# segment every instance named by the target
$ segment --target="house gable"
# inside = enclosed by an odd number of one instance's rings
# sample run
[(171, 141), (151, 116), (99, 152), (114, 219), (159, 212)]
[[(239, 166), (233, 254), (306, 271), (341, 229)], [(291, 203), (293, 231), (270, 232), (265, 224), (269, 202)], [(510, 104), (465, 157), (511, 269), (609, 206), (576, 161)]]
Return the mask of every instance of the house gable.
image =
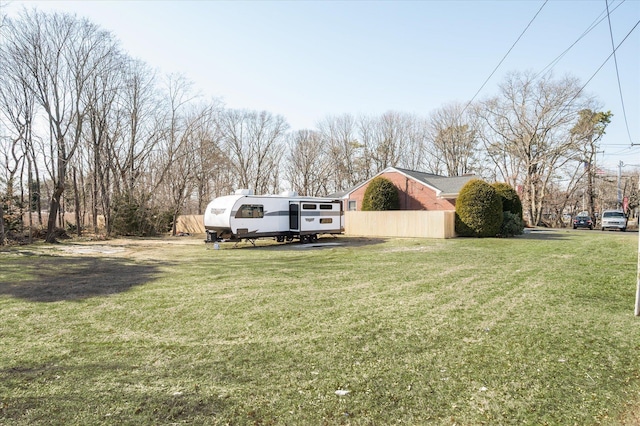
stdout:
[[(380, 176), (389, 180), (397, 187), (399, 192), (400, 210), (455, 210), (455, 200), (461, 187), (475, 176), (447, 177), (397, 168), (390, 167), (377, 174), (374, 178)], [(344, 195), (345, 202), (344, 206), (345, 210), (354, 209), (361, 210), (364, 193), (373, 178), (355, 187)]]

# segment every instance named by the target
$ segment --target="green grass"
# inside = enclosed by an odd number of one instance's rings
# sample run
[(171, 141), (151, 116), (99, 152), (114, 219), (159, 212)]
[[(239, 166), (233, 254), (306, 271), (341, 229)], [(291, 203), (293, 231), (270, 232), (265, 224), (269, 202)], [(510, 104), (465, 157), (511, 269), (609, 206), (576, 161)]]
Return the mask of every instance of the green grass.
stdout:
[[(509, 239), (387, 240), (338, 238), (320, 241), (344, 243), (319, 249), (293, 244), (282, 246), (260, 241), (257, 246), (222, 244), (221, 251), (189, 239), (137, 240), (21, 247), (0, 250), (0, 424), (156, 425), (165, 424), (385, 425), (390, 424), (477, 425), (481, 424), (618, 425), (637, 421), (640, 404), (640, 319), (633, 316), (638, 243), (636, 233), (555, 231)], [(116, 251), (102, 254), (98, 249), (108, 245)], [(337, 396), (335, 390), (349, 390), (346, 396)]]

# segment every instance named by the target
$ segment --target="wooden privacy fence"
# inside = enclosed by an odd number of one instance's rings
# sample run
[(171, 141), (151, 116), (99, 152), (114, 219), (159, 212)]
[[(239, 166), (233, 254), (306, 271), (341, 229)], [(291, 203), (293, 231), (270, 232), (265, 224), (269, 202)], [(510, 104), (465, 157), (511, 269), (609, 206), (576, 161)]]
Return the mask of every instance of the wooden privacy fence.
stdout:
[(345, 216), (345, 234), (356, 236), (387, 237), (445, 238), (455, 238), (455, 211), (346, 211)]
[[(443, 238), (455, 238), (455, 211), (386, 211), (382, 212), (346, 211), (345, 216), (345, 234), (353, 236), (392, 237)], [(178, 217), (177, 226), (177, 231), (192, 234), (204, 234), (203, 215), (183, 215)]]
[(203, 215), (182, 215), (177, 218), (176, 230), (179, 234), (181, 232), (192, 234), (204, 234), (205, 232), (203, 221)]

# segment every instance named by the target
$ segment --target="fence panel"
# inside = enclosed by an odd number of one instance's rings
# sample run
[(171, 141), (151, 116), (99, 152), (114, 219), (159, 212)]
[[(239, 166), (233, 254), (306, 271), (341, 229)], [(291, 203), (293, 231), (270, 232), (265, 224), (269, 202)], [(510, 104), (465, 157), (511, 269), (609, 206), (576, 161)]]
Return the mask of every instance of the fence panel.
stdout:
[(205, 232), (203, 221), (203, 215), (182, 215), (177, 217), (176, 230), (178, 233), (182, 232), (192, 234), (204, 234)]
[[(455, 238), (454, 222), (456, 214), (452, 211), (388, 211), (380, 212), (346, 211), (345, 216), (345, 234), (353, 236), (390, 237), (445, 238)], [(181, 232), (193, 234), (204, 234), (203, 215), (183, 215), (178, 217), (177, 226), (177, 232)]]
[(455, 211), (346, 211), (345, 216), (345, 234), (356, 236), (399, 237), (438, 238), (455, 238)]

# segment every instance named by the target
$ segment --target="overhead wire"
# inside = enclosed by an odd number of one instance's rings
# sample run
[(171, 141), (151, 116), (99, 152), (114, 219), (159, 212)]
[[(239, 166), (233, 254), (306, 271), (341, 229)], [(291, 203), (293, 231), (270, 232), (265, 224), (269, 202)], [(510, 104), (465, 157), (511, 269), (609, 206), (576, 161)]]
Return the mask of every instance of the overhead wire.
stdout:
[(640, 23), (640, 19), (620, 42), (617, 46), (614, 47), (612, 53), (608, 55), (606, 59), (603, 62), (591, 76), (576, 92), (565, 104), (564, 108), (559, 110), (552, 116), (552, 120), (565, 111), (577, 97), (581, 95), (585, 88), (604, 66), (631, 34), (638, 26)]
[[(567, 48), (534, 76), (533, 78), (536, 79), (542, 75), (549, 73), (558, 62), (579, 42), (595, 28), (606, 18), (609, 16), (608, 10), (606, 7), (592, 22), (582, 34)], [(616, 7), (611, 10), (611, 14), (613, 12), (627, 0), (623, 0), (615, 6)]]
[[(604, 0), (607, 2), (605, 10), (589, 25), (582, 35), (549, 64), (533, 77), (537, 78), (542, 74), (550, 71), (566, 54), (570, 50), (590, 32), (606, 18), (609, 20), (609, 27), (611, 32), (610, 14), (623, 4), (627, 0), (623, 0), (619, 3), (610, 11), (609, 9), (608, 0)], [(536, 13), (503, 57), (496, 66), (471, 99), (467, 102), (465, 106), (459, 114), (460, 117), (476, 98), (521, 39), (540, 13), (549, 0), (545, 0)], [(640, 22), (639, 20), (616, 47), (612, 36), (612, 52), (603, 62), (575, 94), (572, 99), (567, 102), (567, 106), (582, 93), (585, 88), (604, 66), (631, 34), (636, 29)], [(632, 141), (626, 116), (626, 112), (624, 112), (625, 116), (625, 122), (627, 126), (627, 132), (632, 146), (634, 146)], [(622, 97), (620, 82), (616, 58), (616, 68), (618, 79), (619, 89)], [(566, 107), (556, 113), (560, 114)]]
[(510, 53), (529, 28), (540, 13), (546, 4), (547, 4), (548, 0), (545, 0), (541, 6), (533, 17), (512, 45), (487, 78), (478, 90), (471, 99), (465, 106), (458, 116), (461, 116), (468, 107), (475, 99), (493, 76), (497, 70), (505, 60)]
[(623, 115), (628, 137), (629, 137), (629, 142), (633, 145), (627, 117), (623, 94), (621, 84), (618, 64), (615, 45), (611, 23), (609, 8), (608, 0), (605, 0), (607, 12), (607, 17), (609, 26), (609, 30), (613, 52), (614, 61), (619, 92), (620, 96), (621, 104)]

